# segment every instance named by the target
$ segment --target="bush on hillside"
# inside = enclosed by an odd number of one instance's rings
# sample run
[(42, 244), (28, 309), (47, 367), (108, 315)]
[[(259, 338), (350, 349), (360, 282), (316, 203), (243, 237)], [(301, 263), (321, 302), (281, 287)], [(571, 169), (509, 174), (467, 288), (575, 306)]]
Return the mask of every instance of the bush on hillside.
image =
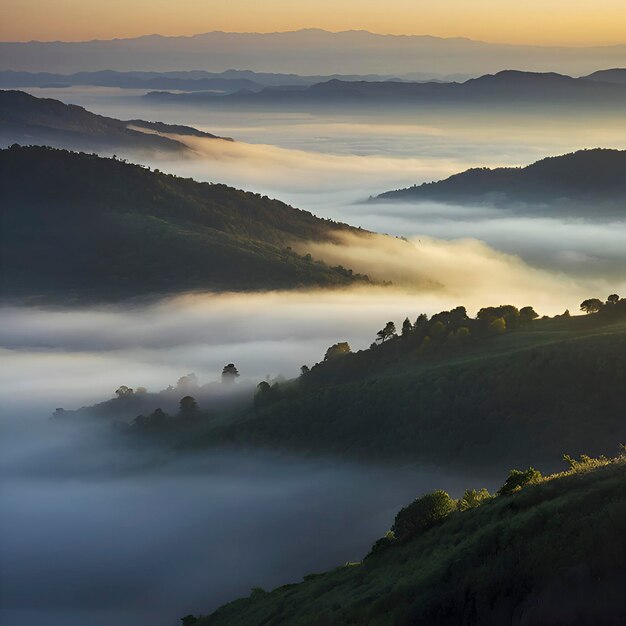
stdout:
[(531, 467), (526, 470), (521, 471), (515, 469), (511, 470), (509, 476), (503, 485), (497, 493), (499, 495), (507, 495), (518, 491), (527, 485), (541, 481), (542, 477), (541, 473), (532, 467)]
[(412, 537), (432, 527), (456, 509), (456, 503), (445, 491), (437, 490), (416, 500), (406, 507), (400, 510), (395, 519), (394, 524), (391, 529), (397, 539), (402, 540)]

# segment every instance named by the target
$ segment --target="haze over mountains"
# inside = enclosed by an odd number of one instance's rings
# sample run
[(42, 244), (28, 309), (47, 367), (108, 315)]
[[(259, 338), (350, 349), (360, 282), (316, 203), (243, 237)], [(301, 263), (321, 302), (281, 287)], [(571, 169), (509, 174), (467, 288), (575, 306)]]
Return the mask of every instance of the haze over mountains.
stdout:
[(474, 168), (440, 181), (382, 193), (370, 201), (421, 201), (434, 200), (439, 202), (473, 204), (488, 204), (514, 209), (522, 207), (526, 212), (532, 204), (544, 214), (578, 214), (590, 217), (626, 217), (626, 207), (623, 202), (626, 195), (626, 151), (603, 149), (592, 149), (555, 157), (549, 157), (522, 168)]
[[(46, 88), (57, 88), (81, 85), (88, 86), (115, 87), (127, 89), (198, 91), (210, 91), (220, 93), (233, 93), (240, 90), (259, 91), (268, 86), (306, 86), (333, 79), (352, 81), (359, 80), (377, 81), (394, 80), (427, 80), (440, 77), (426, 73), (421, 74), (417, 73), (399, 77), (375, 74), (367, 75), (307, 75), (254, 72), (249, 70), (228, 70), (218, 73), (201, 70), (189, 71), (155, 72), (143, 72), (137, 71), (123, 72), (108, 70), (67, 74), (44, 72), (29, 72), (6, 70), (0, 72), (0, 87), (7, 88), (37, 87)], [(448, 80), (459, 80), (465, 77), (457, 75), (444, 77)]]
[(506, 105), (516, 109), (529, 105), (547, 107), (557, 106), (578, 109), (593, 107), (608, 109), (620, 108), (626, 105), (626, 84), (618, 81), (607, 82), (597, 79), (575, 78), (551, 72), (541, 73), (506, 70), (493, 75), (489, 74), (460, 83), (451, 82), (357, 81), (348, 81), (336, 79), (307, 86), (288, 86), (268, 87), (258, 91), (244, 90), (224, 96), (206, 92), (185, 93), (151, 92), (144, 96), (153, 102), (197, 104), (219, 104), (261, 106), (289, 104), (320, 105), (383, 105), (387, 107), (408, 106), (444, 106), (448, 107), (481, 106), (494, 107)]
[(309, 74), (392, 74), (414, 72), (445, 74), (485, 74), (512, 68), (535, 71), (554, 71), (577, 75), (586, 74), (607, 67), (626, 66), (626, 44), (609, 46), (579, 47), (511, 45), (489, 43), (460, 38), (446, 39), (422, 35), (400, 36), (375, 34), (365, 31), (330, 32), (318, 29), (305, 29), (299, 31), (263, 34), (211, 32), (188, 37), (170, 37), (152, 35), (128, 39), (78, 42), (0, 42), (1, 69), (62, 73), (111, 69), (116, 70), (173, 71), (202, 69), (218, 72), (233, 68), (270, 72)]
[(230, 140), (186, 126), (140, 120), (120, 120), (94, 114), (79, 106), (65, 104), (57, 100), (37, 98), (20, 91), (0, 91), (0, 146), (7, 146), (13, 143), (30, 144), (40, 144), (84, 150), (90, 150), (177, 153), (183, 155), (192, 155), (192, 150), (176, 139), (160, 135), (165, 134), (219, 140)]

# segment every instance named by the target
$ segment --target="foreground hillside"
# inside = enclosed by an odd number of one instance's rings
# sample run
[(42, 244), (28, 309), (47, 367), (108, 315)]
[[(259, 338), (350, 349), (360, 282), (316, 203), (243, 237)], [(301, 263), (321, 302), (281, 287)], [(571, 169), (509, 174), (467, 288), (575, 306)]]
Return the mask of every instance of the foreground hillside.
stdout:
[(103, 300), (134, 295), (179, 292), (194, 289), (221, 290), (287, 288), (349, 284), (362, 278), (343, 268), (332, 268), (290, 250), (290, 241), (331, 240), (335, 230), (356, 230), (293, 208), (281, 202), (217, 184), (198, 183), (116, 160), (48, 148), (15, 146), (0, 152), (0, 182), (3, 198), (2, 227), (2, 292), (4, 296), (47, 296), (65, 300), (72, 297)]
[(22, 91), (0, 90), (0, 146), (7, 146), (14, 143), (48, 145), (55, 147), (91, 151), (146, 152), (165, 152), (191, 155), (192, 151), (180, 141), (157, 134), (164, 133), (213, 139), (224, 139), (190, 127), (138, 120), (122, 120), (94, 114), (80, 106), (66, 104), (54, 99), (34, 97)]
[(626, 534), (626, 463), (623, 457), (611, 461), (582, 458), (579, 463), (570, 458), (572, 470), (542, 479), (537, 471), (512, 472), (495, 499), (482, 491), (468, 491), (460, 501), (451, 500), (444, 492), (433, 492), (400, 511), (391, 531), (361, 563), (347, 564), (326, 573), (308, 576), (299, 584), (286, 585), (268, 593), (254, 588), (249, 598), (230, 603), (209, 616), (198, 619), (188, 615), (184, 623), (202, 626), (246, 626), (254, 624), (302, 626), (360, 625), (381, 626), (465, 624), (470, 625), (566, 624), (570, 626), (622, 625), (626, 609)]
[(591, 149), (555, 157), (546, 158), (522, 168), (475, 168), (452, 176), (444, 180), (384, 193), (371, 200), (378, 201), (434, 201), (458, 203), (492, 204), (515, 208), (515, 203), (543, 205), (541, 210), (551, 212), (578, 208), (581, 213), (589, 217), (606, 215), (623, 217), (625, 213), (626, 183), (626, 151), (603, 149)]

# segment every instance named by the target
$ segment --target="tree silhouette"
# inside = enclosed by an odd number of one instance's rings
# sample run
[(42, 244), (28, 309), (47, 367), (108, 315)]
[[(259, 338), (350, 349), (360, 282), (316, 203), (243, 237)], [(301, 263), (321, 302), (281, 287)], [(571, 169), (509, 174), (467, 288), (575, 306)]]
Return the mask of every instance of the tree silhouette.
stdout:
[(348, 342), (340, 342), (335, 344), (328, 348), (324, 357), (324, 361), (328, 361), (352, 352)]
[(412, 331), (413, 330), (413, 326), (410, 321), (408, 317), (406, 317), (402, 325), (401, 333), (403, 337), (405, 337), (409, 335)]
[(306, 365), (302, 365), (300, 369), (301, 376), (303, 376), (309, 373), (310, 372), (310, 368)]
[(384, 328), (377, 332), (377, 341), (384, 343), (388, 339), (396, 335), (396, 329), (394, 321), (388, 321)]
[(535, 319), (539, 317), (539, 316), (536, 312), (532, 306), (526, 306), (521, 308), (519, 312), (520, 318), (520, 323), (528, 323)]
[(191, 396), (184, 396), (180, 401), (180, 414), (185, 417), (189, 417), (194, 416), (198, 409), (197, 401)]
[(607, 304), (613, 305), (618, 303), (620, 298), (618, 294), (612, 294), (607, 297)]
[(134, 390), (131, 388), (125, 385), (121, 385), (115, 392), (115, 393), (119, 398), (126, 397), (130, 396), (134, 394)]
[(234, 382), (236, 378), (240, 376), (238, 370), (234, 364), (231, 363), (224, 366), (222, 373), (222, 381), (225, 382), (230, 383)]
[(601, 310), (603, 305), (602, 301), (596, 298), (591, 298), (593, 299), (588, 299), (583, 301), (580, 305), (581, 310), (588, 314), (592, 313), (596, 313)]

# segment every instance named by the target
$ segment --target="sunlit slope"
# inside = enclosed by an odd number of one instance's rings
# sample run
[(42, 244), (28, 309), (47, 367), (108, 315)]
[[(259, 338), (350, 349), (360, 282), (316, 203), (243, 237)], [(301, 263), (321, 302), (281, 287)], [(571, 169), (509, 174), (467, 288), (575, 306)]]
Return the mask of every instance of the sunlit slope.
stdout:
[(343, 625), (398, 626), (412, 624), (563, 624), (574, 625), (619, 624), (626, 611), (626, 596), (622, 593), (626, 579), (626, 464), (622, 458), (600, 468), (582, 469), (532, 484), (511, 495), (502, 495), (470, 510), (452, 512), (440, 522), (406, 541), (396, 542), (366, 558), (362, 563), (343, 566), (324, 574), (309, 576), (300, 584), (286, 585), (268, 593), (256, 589), (249, 598), (235, 601), (197, 622), (203, 626), (266, 624), (298, 626)]
[(274, 200), (221, 185), (194, 182), (116, 160), (40, 147), (14, 147), (0, 151), (0, 181), (3, 198), (2, 225), (2, 291), (4, 296), (46, 296), (104, 299), (144, 294), (179, 292), (192, 289), (234, 290), (284, 288), (349, 284), (361, 278), (342, 268), (331, 268), (292, 251), (289, 244), (299, 240), (331, 240), (333, 231), (351, 228), (316, 216)]
[(525, 167), (474, 168), (439, 181), (380, 194), (372, 201), (434, 201), (467, 204), (492, 204), (512, 209), (528, 209), (531, 204), (545, 214), (567, 210), (591, 217), (603, 216), (624, 217), (626, 209), (626, 151), (605, 149), (590, 149), (560, 156), (546, 158)]
[(624, 412), (624, 382), (626, 378), (626, 319), (605, 319), (595, 315), (583, 318), (540, 319), (509, 333), (494, 335), (488, 333), (465, 342), (449, 341), (436, 347), (431, 340), (427, 349), (414, 347), (401, 336), (375, 348), (323, 362), (297, 381), (281, 385), (239, 421), (208, 434), (206, 439), (269, 446), (369, 460), (421, 462), (464, 467), (503, 468), (510, 464), (552, 463), (565, 452), (601, 454), (611, 452), (618, 441), (626, 441), (626, 416)]

